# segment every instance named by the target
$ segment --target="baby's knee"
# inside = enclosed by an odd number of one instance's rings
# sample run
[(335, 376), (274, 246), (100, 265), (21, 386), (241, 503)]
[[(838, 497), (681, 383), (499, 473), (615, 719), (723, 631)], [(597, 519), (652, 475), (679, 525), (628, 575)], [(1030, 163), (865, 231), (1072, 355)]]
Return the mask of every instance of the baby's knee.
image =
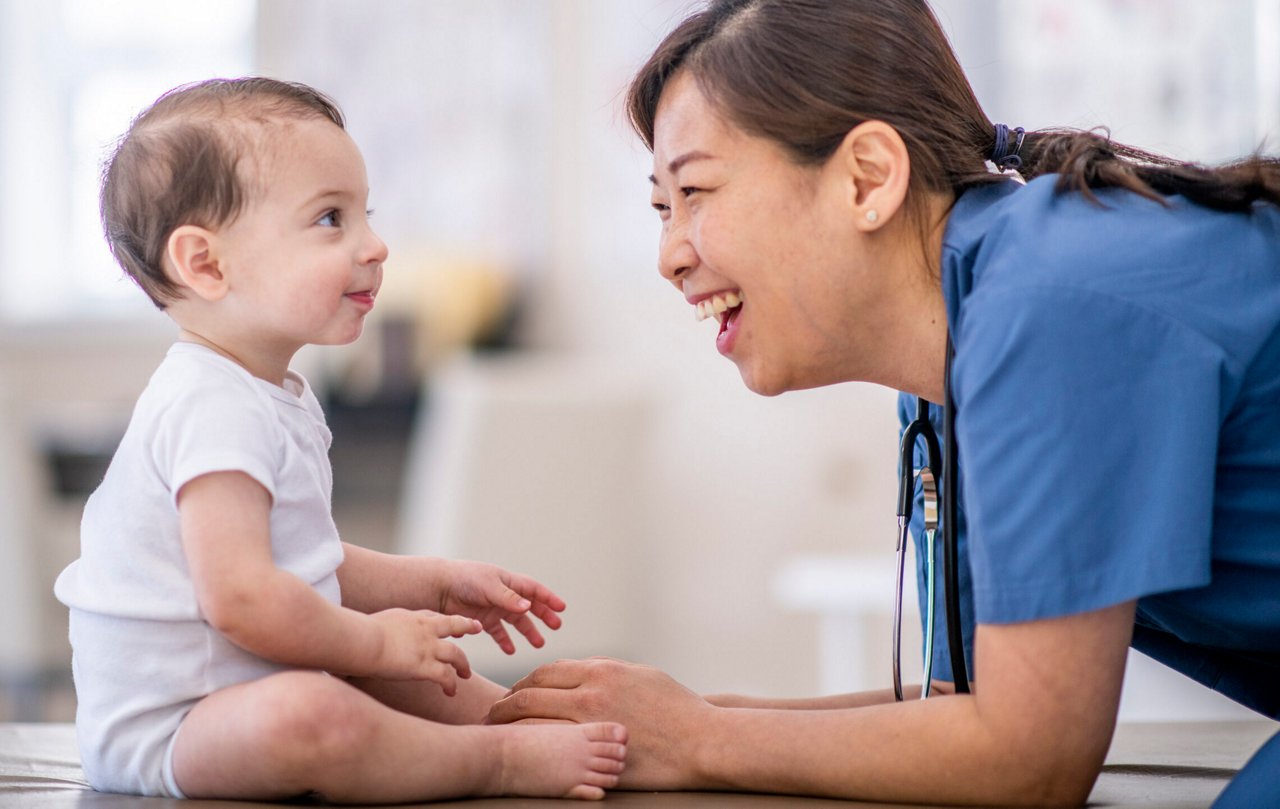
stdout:
[(372, 726), (365, 703), (368, 699), (356, 689), (339, 679), (315, 672), (291, 672), (277, 676), (280, 680), (265, 694), (260, 694), (259, 730), (266, 746), (283, 770), (313, 773), (317, 770), (350, 759), (351, 751), (367, 743), (372, 733)]

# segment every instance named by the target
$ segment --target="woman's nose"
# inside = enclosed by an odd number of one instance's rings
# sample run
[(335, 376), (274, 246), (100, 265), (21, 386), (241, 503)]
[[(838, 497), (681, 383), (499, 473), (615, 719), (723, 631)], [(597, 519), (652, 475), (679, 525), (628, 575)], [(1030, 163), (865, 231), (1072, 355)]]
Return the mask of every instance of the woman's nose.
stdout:
[(659, 271), (662, 276), (678, 286), (697, 261), (697, 255), (691, 243), (687, 238), (682, 227), (670, 227), (663, 232), (660, 240), (658, 264)]

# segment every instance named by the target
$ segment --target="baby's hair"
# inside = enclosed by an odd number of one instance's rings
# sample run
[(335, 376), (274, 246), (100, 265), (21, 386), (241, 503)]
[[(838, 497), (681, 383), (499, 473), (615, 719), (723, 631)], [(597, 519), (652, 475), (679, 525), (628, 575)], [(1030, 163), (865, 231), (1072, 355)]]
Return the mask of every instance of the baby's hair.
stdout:
[(266, 132), (253, 137), (252, 127), (280, 121), (321, 118), (345, 129), (344, 118), (336, 103), (320, 92), (303, 84), (258, 77), (208, 80), (178, 87), (164, 94), (135, 118), (104, 166), (100, 197), (101, 220), (109, 247), (125, 273), (136, 282), (160, 310), (181, 297), (180, 290), (165, 273), (163, 263), (170, 233), (185, 223), (214, 229), (233, 222), (250, 199), (249, 176), (241, 165), (256, 143), (265, 143)]

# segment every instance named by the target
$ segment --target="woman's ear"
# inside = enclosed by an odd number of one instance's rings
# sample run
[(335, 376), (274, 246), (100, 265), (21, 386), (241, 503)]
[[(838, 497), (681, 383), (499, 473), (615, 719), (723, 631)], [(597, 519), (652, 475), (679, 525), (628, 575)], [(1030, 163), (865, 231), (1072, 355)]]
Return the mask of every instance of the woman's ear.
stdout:
[(169, 235), (166, 254), (169, 267), (176, 276), (173, 280), (180, 285), (189, 288), (195, 296), (208, 301), (217, 301), (227, 293), (227, 278), (220, 268), (216, 251), (216, 239), (213, 233), (204, 228), (193, 225), (181, 225)]
[(910, 158), (904, 140), (893, 127), (883, 121), (871, 120), (858, 125), (848, 132), (839, 148), (843, 168), (851, 182), (851, 203), (857, 227), (865, 232), (878, 230), (903, 209), (910, 177)]

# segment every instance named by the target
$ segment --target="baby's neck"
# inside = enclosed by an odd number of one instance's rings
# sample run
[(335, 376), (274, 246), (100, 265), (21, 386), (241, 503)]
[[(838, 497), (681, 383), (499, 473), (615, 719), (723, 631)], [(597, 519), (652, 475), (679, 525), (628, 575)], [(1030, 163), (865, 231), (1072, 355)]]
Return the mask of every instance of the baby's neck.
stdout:
[(252, 375), (282, 387), (287, 369), (287, 362), (278, 368), (272, 367), (266, 367), (262, 362), (256, 362), (248, 356), (244, 356), (233, 348), (222, 344), (218, 341), (186, 327), (181, 327), (177, 338), (179, 342), (193, 343), (207, 348), (239, 365)]

